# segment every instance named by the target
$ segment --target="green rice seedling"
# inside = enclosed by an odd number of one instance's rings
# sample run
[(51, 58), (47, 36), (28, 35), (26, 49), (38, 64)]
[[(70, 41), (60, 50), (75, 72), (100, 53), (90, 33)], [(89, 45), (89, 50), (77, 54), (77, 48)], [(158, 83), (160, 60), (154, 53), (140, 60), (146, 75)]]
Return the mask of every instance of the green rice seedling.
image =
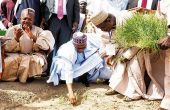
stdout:
[(125, 23), (122, 25), (118, 26), (115, 33), (116, 35), (115, 39), (121, 47), (127, 48), (131, 47), (136, 46), (143, 49), (146, 49), (144, 48), (156, 51), (154, 50), (159, 50), (157, 43), (158, 40), (166, 36), (167, 32), (167, 23), (165, 19), (159, 18), (154, 15), (150, 15), (134, 14), (131, 18), (127, 19)]

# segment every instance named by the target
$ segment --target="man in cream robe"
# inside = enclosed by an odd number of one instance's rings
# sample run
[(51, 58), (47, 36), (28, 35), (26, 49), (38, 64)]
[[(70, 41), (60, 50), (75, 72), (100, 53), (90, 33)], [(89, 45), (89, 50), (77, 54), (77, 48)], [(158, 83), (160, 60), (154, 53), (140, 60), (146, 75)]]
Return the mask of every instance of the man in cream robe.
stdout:
[(6, 35), (7, 37), (11, 38), (11, 39), (5, 42), (5, 54), (6, 56), (4, 61), (5, 65), (2, 76), (2, 80), (7, 81), (14, 81), (19, 78), (20, 82), (24, 83), (26, 82), (28, 77), (32, 77), (36, 75), (41, 75), (44, 70), (46, 69), (47, 65), (46, 57), (49, 52), (53, 49), (54, 41), (54, 40), (50, 31), (44, 31), (40, 28), (33, 25), (34, 18), (35, 14), (34, 10), (30, 8), (26, 9), (24, 9), (21, 14), (21, 24), (17, 25), (14, 26), (8, 29)]
[[(141, 49), (134, 47), (132, 48), (126, 49), (122, 49), (118, 50), (117, 54), (112, 57), (117, 58), (122, 58), (123, 60), (116, 62), (116, 59), (112, 59), (113, 64), (112, 62), (113, 73), (110, 79), (110, 83), (109, 85), (112, 89), (110, 92), (114, 93), (113, 90), (118, 92), (126, 96), (125, 99), (125, 101), (128, 97), (128, 101), (130, 97), (130, 99), (138, 99), (141, 97), (149, 99), (162, 99), (164, 94), (163, 88), (161, 87), (159, 83), (153, 76), (152, 72), (150, 71), (151, 69), (150, 58), (147, 56), (149, 56), (148, 52), (146, 55), (145, 51), (138, 51)], [(118, 25), (122, 25), (127, 18), (127, 15), (124, 11), (124, 17), (122, 13), (121, 17), (117, 14), (113, 15), (102, 11), (95, 16), (91, 19), (94, 24), (99, 28), (104, 31), (108, 32), (112, 30)], [(148, 95), (147, 93), (145, 85), (144, 78), (145, 70), (147, 70), (148, 74), (152, 81), (152, 82), (149, 88)]]
[(86, 35), (80, 32), (77, 32), (73, 34), (73, 40), (70, 41), (62, 45), (59, 49), (56, 57), (54, 57), (50, 72), (51, 73), (48, 82), (47, 80), (48, 83), (53, 82), (55, 86), (59, 84), (59, 80), (65, 80), (67, 85), (69, 98), (70, 99), (70, 103), (74, 104), (76, 103), (76, 99), (74, 94), (73, 93), (72, 86), (73, 80), (77, 81), (82, 76), (87, 73), (89, 74), (82, 80), (83, 80), (87, 78), (87, 82), (96, 82), (97, 78), (108, 79), (110, 78), (112, 72), (111, 71), (111, 70), (106, 68), (104, 64), (103, 60), (100, 56), (98, 52), (100, 46), (100, 42), (95, 42), (97, 41), (96, 37), (92, 36), (86, 37), (89, 35)]

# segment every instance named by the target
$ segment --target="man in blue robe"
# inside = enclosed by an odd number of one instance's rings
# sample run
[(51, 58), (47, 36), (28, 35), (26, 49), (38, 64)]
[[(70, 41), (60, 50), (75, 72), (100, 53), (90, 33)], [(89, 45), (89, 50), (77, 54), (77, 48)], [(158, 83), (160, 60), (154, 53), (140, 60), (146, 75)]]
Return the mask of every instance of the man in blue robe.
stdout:
[(86, 85), (87, 86), (89, 86), (89, 82), (97, 82), (95, 81), (99, 78), (104, 79), (109, 79), (111, 75), (112, 71), (106, 67), (105, 68), (104, 62), (100, 55), (98, 51), (100, 46), (100, 43), (95, 41), (97, 41), (97, 39), (92, 36), (86, 37), (88, 36), (80, 32), (77, 32), (73, 34), (73, 40), (70, 41), (62, 45), (59, 49), (57, 53), (57, 56), (53, 58), (53, 60), (50, 73), (51, 73), (48, 81), (46, 82), (48, 83), (52, 82), (55, 84), (53, 85), (58, 85), (60, 80), (65, 80), (68, 90), (68, 96), (71, 104), (75, 104), (76, 102), (76, 97), (74, 93), (73, 92), (72, 83), (73, 85), (73, 80), (76, 81), (80, 81)]

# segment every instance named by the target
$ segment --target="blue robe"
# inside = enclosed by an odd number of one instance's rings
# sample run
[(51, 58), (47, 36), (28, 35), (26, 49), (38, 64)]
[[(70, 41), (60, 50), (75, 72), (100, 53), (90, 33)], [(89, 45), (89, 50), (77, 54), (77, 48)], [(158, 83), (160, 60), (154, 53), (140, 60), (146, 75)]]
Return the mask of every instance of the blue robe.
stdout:
[(50, 76), (47, 82), (48, 83), (53, 82), (55, 86), (59, 84), (59, 80), (66, 80), (66, 83), (72, 83), (73, 81), (73, 79), (75, 79), (87, 72), (89, 73), (88, 77), (88, 81), (90, 82), (94, 82), (98, 79), (96, 78), (108, 79), (110, 78), (112, 71), (106, 67), (105, 66), (104, 61), (100, 56), (98, 52), (99, 47), (98, 43), (96, 43), (90, 38), (88, 38), (87, 42), (87, 46), (85, 50), (84, 49), (85, 59), (83, 63), (78, 63), (76, 62), (78, 58), (78, 54), (72, 42), (72, 40), (62, 45), (59, 49), (57, 53), (57, 56), (54, 57), (53, 60), (50, 72)]

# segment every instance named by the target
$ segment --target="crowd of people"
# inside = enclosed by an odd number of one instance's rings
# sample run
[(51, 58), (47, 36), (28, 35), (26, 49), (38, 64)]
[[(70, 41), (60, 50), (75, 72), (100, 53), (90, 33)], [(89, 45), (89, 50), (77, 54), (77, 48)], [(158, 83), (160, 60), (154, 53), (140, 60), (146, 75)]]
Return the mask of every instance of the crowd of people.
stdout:
[[(170, 53), (169, 49), (170, 45), (170, 0), (0, 0), (0, 6), (1, 26), (7, 30), (5, 37), (8, 38), (4, 43), (0, 52), (3, 51), (0, 59), (1, 63), (0, 67), (2, 70), (0, 73), (2, 81), (18, 81), (25, 83), (34, 76), (46, 74), (49, 78), (46, 83), (53, 83), (55, 86), (65, 81), (68, 91), (68, 97), (72, 105), (76, 104), (77, 100), (73, 88), (73, 82), (82, 82), (86, 87), (90, 87), (90, 82), (96, 82), (98, 79), (108, 81), (109, 85), (106, 95), (114, 95), (115, 93), (119, 93), (125, 96), (124, 99), (126, 101), (139, 100), (140, 98), (144, 98), (148, 100), (154, 100), (161, 99), (162, 101), (159, 110), (170, 110), (170, 65), (169, 61)], [(158, 18), (162, 18), (166, 20), (168, 29), (165, 37), (158, 42), (158, 44), (162, 50), (156, 60), (154, 59), (156, 55), (151, 55), (135, 47), (126, 49), (122, 48), (120, 49), (116, 42), (112, 38), (117, 26), (122, 25), (129, 18), (141, 9), (153, 10)], [(116, 56), (124, 57), (121, 62), (116, 62), (115, 57)], [(149, 77), (151, 81), (146, 81), (144, 77)]]

